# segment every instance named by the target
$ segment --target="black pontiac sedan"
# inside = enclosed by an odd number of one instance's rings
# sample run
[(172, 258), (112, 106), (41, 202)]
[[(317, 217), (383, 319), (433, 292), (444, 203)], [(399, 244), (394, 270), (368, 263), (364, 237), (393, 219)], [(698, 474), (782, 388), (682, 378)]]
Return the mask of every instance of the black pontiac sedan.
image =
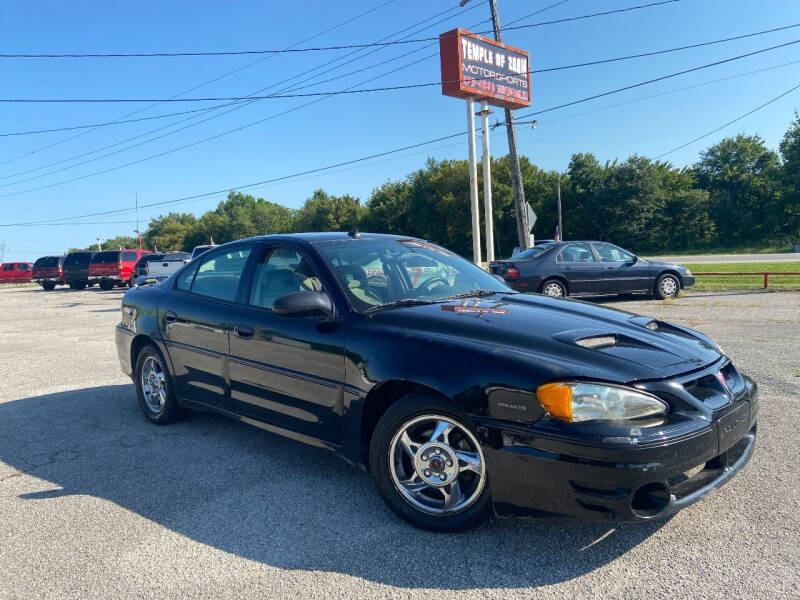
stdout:
[(545, 243), (522, 252), (509, 259), (496, 261), (490, 264), (490, 271), (502, 277), (515, 290), (526, 292), (536, 292), (555, 297), (642, 293), (652, 295), (660, 299), (677, 297), (681, 289), (692, 287), (696, 279), (690, 270), (682, 266), (668, 263), (644, 260), (629, 252), (610, 243), (593, 241), (571, 241), (556, 243)]
[(565, 515), (589, 519), (646, 520), (672, 514), (726, 483), (746, 463), (754, 449), (758, 403), (755, 383), (739, 372), (715, 343), (702, 334), (672, 324), (576, 301), (515, 293), (496, 278), (444, 248), (419, 239), (353, 232), (255, 237), (215, 247), (158, 284), (130, 289), (124, 296), (116, 340), (121, 367), (134, 380), (142, 413), (156, 425), (179, 419), (189, 409), (213, 411), (330, 451), (369, 470), (381, 495), (392, 510), (415, 525), (437, 531), (455, 531), (478, 525), (493, 515)]

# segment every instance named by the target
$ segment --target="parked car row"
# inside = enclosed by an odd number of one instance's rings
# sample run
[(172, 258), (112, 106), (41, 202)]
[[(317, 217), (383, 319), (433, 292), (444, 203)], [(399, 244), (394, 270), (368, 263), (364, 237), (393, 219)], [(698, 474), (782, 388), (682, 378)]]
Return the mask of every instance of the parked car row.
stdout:
[(62, 256), (44, 256), (32, 263), (20, 262), (0, 264), (0, 283), (38, 283), (47, 291), (52, 291), (57, 285), (65, 285), (71, 289), (80, 290), (97, 285), (104, 290), (132, 285), (138, 277), (155, 275), (166, 276), (176, 271), (193, 257), (189, 252), (170, 252), (156, 253), (140, 249), (121, 249), (96, 252), (88, 251), (71, 252)]

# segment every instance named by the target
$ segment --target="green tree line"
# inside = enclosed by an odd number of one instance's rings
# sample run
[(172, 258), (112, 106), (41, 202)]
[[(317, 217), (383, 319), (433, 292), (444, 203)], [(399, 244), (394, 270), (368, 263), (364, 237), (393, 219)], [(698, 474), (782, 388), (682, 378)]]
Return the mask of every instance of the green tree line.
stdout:
[[(565, 239), (597, 239), (611, 241), (636, 252), (651, 253), (784, 245), (800, 241), (800, 117), (796, 114), (777, 151), (770, 150), (760, 136), (740, 134), (726, 139), (700, 153), (697, 164), (679, 169), (669, 163), (635, 155), (622, 162), (600, 162), (592, 153), (574, 153), (565, 174), (542, 170), (522, 156), (521, 165), (526, 198), (538, 216), (534, 230), (537, 237), (552, 238), (557, 220), (556, 189), (560, 178)], [(472, 255), (469, 176), (466, 160), (427, 160), (424, 167), (397, 181), (390, 181), (374, 189), (365, 204), (351, 195), (335, 196), (318, 189), (298, 210), (233, 190), (215, 209), (197, 217), (188, 213), (171, 213), (154, 218), (142, 236), (148, 249), (190, 251), (195, 245), (225, 242), (254, 235), (308, 231), (346, 231), (353, 229), (417, 236), (439, 243), (468, 257)], [(509, 256), (517, 242), (509, 157), (491, 160), (496, 252), (497, 256)], [(133, 236), (106, 240), (104, 248), (136, 247)]]

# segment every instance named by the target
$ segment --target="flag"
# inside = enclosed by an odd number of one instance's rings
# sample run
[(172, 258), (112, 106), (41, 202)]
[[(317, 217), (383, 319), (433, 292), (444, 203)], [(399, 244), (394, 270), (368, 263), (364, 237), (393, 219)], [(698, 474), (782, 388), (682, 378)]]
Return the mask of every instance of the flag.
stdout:
[(560, 229), (558, 225), (556, 225), (556, 227), (553, 240), (555, 241), (553, 242), (560, 242), (561, 238)]

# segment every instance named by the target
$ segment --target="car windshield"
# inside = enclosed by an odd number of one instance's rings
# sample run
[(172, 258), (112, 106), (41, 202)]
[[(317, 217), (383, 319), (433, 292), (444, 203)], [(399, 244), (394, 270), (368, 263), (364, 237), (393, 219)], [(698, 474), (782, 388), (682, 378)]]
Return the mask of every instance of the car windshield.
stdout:
[(319, 242), (316, 246), (329, 265), (334, 275), (357, 311), (364, 312), (406, 304), (437, 302), (457, 296), (490, 294), (498, 292), (507, 293), (511, 291), (506, 285), (465, 259), (435, 244), (415, 239), (389, 238), (353, 239)]

